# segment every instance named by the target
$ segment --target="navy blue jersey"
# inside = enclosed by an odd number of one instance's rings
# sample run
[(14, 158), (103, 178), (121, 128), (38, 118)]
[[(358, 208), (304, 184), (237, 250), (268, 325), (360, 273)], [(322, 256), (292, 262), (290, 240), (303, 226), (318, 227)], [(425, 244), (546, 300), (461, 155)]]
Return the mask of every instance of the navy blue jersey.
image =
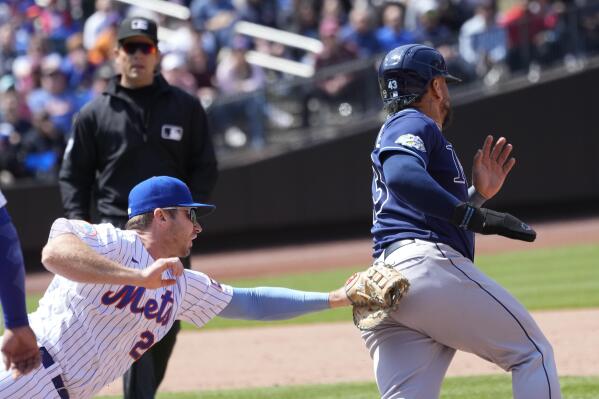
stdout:
[(373, 222), (372, 231), (374, 243), (374, 256), (378, 257), (386, 246), (395, 241), (408, 238), (415, 238), (448, 244), (468, 258), (473, 259), (474, 253), (474, 236), (472, 232), (461, 229), (446, 220), (426, 214), (419, 210), (417, 204), (409, 203), (400, 197), (400, 193), (391, 192), (387, 185), (381, 160), (395, 153), (402, 152), (416, 157), (431, 177), (445, 190), (459, 200), (464, 202), (468, 201), (468, 183), (461, 165), (451, 145), (444, 137), (435, 122), (427, 116), (415, 109), (407, 109), (399, 112), (387, 120), (379, 132), (371, 158), (373, 170), (372, 195), (373, 201)]

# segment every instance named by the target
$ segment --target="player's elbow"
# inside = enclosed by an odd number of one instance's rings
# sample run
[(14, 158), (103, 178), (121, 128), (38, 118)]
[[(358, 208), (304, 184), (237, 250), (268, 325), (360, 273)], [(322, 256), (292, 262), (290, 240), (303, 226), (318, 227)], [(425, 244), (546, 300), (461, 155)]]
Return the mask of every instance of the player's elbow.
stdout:
[(56, 267), (58, 264), (61, 257), (60, 255), (59, 246), (56, 240), (50, 240), (44, 247), (42, 250), (41, 261), (44, 266), (47, 270), (51, 272), (56, 273)]

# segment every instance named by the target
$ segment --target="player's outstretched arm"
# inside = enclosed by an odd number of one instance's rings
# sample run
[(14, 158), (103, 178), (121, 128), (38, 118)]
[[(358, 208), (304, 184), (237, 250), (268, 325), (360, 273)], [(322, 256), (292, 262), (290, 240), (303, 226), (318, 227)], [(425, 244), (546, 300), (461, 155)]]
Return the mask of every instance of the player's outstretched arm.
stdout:
[(347, 306), (351, 304), (343, 288), (327, 293), (319, 292), (309, 292), (276, 287), (258, 287), (254, 288), (233, 288), (233, 295), (230, 302), (218, 316), (226, 318), (253, 320), (282, 320), (297, 317), (304, 314), (342, 306)]
[(161, 275), (169, 269), (175, 276), (179, 276), (183, 271), (183, 266), (178, 258), (172, 258), (158, 259), (146, 269), (140, 270), (128, 268), (97, 253), (88, 246), (74, 234), (67, 233), (51, 238), (42, 251), (42, 263), (49, 271), (77, 282), (101, 284), (133, 285), (153, 289), (174, 284), (176, 280), (170, 279), (164, 279)]
[(516, 163), (515, 158), (510, 157), (513, 147), (504, 137), (500, 137), (493, 145), (493, 136), (490, 135), (485, 138), (482, 149), (477, 150), (473, 162), (472, 177), (473, 185), (477, 192), (483, 197), (488, 200), (497, 194), (501, 188), (507, 176)]

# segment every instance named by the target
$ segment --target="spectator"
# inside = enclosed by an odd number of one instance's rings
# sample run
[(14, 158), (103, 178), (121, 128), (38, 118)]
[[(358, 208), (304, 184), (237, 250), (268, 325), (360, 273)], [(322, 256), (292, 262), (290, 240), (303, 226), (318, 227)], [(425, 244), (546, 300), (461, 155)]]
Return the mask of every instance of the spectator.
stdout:
[(316, 0), (300, 0), (295, 3), (295, 9), (293, 16), (291, 27), (291, 31), (301, 35), (313, 38), (318, 38), (318, 34), (319, 18)]
[(321, 22), (327, 20), (332, 20), (336, 22), (339, 26), (343, 26), (347, 24), (348, 20), (348, 13), (352, 5), (346, 3), (342, 0), (323, 0), (321, 10), (320, 12), (321, 18), (320, 17)]
[[(573, 32), (570, 39), (572, 41), (582, 41), (585, 50), (591, 54), (596, 54), (599, 50), (599, 2), (591, 0), (583, 0), (584, 7), (572, 7), (569, 12), (571, 13), (575, 13), (581, 27), (579, 27), (582, 38), (575, 40), (577, 34)], [(577, 29), (570, 26), (570, 30)], [(575, 46), (571, 46), (572, 49)]]
[(0, 76), (12, 73), (12, 64), (17, 55), (15, 44), (15, 37), (12, 23), (6, 23), (0, 26)]
[(31, 124), (28, 119), (24, 118), (19, 108), (19, 98), (14, 86), (14, 82), (8, 82), (10, 76), (5, 76), (0, 83), (0, 168), (2, 171), (2, 179), (3, 183), (12, 182), (15, 178), (26, 177), (26, 172), (19, 156), (20, 151), (23, 138), (31, 129)]
[(41, 34), (48, 39), (51, 45), (52, 51), (64, 53), (64, 44), (66, 39), (72, 34), (80, 30), (78, 25), (73, 20), (68, 10), (68, 5), (66, 2), (57, 0), (46, 0), (44, 6), (36, 5), (30, 9), (31, 13), (35, 20), (34, 26), (37, 32)]
[(187, 62), (189, 71), (195, 79), (195, 83), (198, 89), (196, 94), (205, 108), (207, 108), (213, 103), (217, 93), (214, 85), (215, 61), (213, 63), (210, 58), (199, 41), (194, 45), (187, 54)]
[(90, 50), (94, 48), (100, 36), (105, 29), (109, 28), (118, 17), (118, 15), (112, 10), (112, 0), (95, 0), (95, 12), (85, 21), (83, 29), (83, 44), (86, 49)]
[(192, 0), (190, 4), (191, 19), (195, 28), (199, 31), (209, 31), (215, 34), (219, 47), (225, 46), (231, 41), (233, 24), (238, 18), (237, 10), (231, 0)]
[(67, 38), (66, 45), (67, 53), (63, 62), (63, 68), (68, 78), (68, 85), (71, 90), (76, 91), (83, 91), (90, 86), (93, 75), (93, 67), (89, 62), (87, 52), (83, 45), (83, 38), (81, 33), (76, 33)]
[(25, 96), (39, 86), (39, 69), (34, 69), (31, 62), (27, 56), (20, 56), (15, 59), (12, 65), (12, 73), (14, 77), (16, 90), (22, 95)]
[(404, 16), (405, 6), (401, 3), (389, 3), (384, 6), (382, 13), (383, 26), (378, 29), (376, 35), (382, 51), (387, 52), (401, 45), (413, 43), (416, 41), (414, 34), (410, 31), (404, 28)]
[(179, 87), (190, 94), (195, 95), (197, 91), (197, 85), (194, 76), (188, 71), (187, 67), (186, 60), (183, 54), (175, 52), (173, 52), (164, 56), (161, 62), (161, 70), (164, 77), (170, 85)]
[(434, 10), (438, 11), (438, 2), (435, 0), (406, 0), (406, 7), (404, 21), (404, 26), (409, 30), (413, 32), (420, 28), (421, 24), (421, 17), (424, 13), (429, 11)]
[(377, 38), (374, 23), (374, 15), (372, 9), (365, 6), (357, 6), (350, 13), (350, 20), (349, 24), (343, 31), (341, 35), (342, 40), (349, 46), (353, 47), (360, 57), (364, 58), (368, 58), (380, 53), (382, 49)]
[[(300, 35), (316, 39), (318, 39), (318, 30), (319, 22), (318, 5), (316, 0), (299, 0), (294, 3), (294, 11), (291, 17), (291, 21), (289, 26), (289, 30)], [(297, 48), (290, 48), (290, 58), (297, 61), (308, 63), (312, 63), (312, 54)]]
[(479, 77), (483, 77), (495, 66), (501, 65), (505, 62), (507, 51), (507, 36), (504, 28), (497, 23), (496, 5), (494, 0), (481, 0), (475, 11), (475, 15), (464, 23), (460, 30), (459, 41), (459, 50), (462, 57), (476, 72)]
[(236, 36), (233, 41), (229, 50), (224, 50), (224, 54), (216, 69), (216, 78), (217, 88), (226, 100), (226, 105), (220, 104), (212, 109), (213, 118), (218, 130), (223, 131), (230, 126), (231, 115), (243, 114), (248, 127), (251, 147), (258, 149), (265, 145), (264, 124), (265, 101), (263, 89), (265, 84), (265, 76), (262, 68), (248, 63), (245, 56), (250, 46), (249, 40), (241, 36)]
[(449, 28), (441, 23), (440, 14), (437, 8), (431, 8), (421, 14), (419, 27), (415, 33), (418, 42), (434, 48), (444, 45), (452, 45), (457, 41), (454, 35)]
[(100, 65), (110, 60), (112, 56), (112, 52), (114, 48), (114, 44), (116, 41), (118, 24), (116, 19), (110, 22), (98, 35), (94, 44), (88, 51), (88, 59), (90, 63), (95, 66)]
[(508, 37), (508, 50), (507, 59), (511, 70), (514, 71), (520, 70), (530, 65), (531, 61), (538, 63), (541, 61), (541, 47), (546, 44), (547, 37), (545, 33), (555, 26), (556, 20), (552, 17), (546, 14), (546, 8), (543, 8), (539, 2), (534, 0), (521, 0), (506, 11), (500, 23), (506, 29)]
[(110, 63), (105, 63), (98, 67), (94, 72), (93, 79), (90, 88), (84, 92), (80, 94), (79, 99), (80, 103), (82, 106), (97, 97), (101, 95), (106, 91), (108, 86), (109, 82), (114, 75), (114, 70)]
[(337, 105), (341, 102), (354, 98), (357, 93), (352, 93), (354, 86), (355, 76), (347, 72), (342, 72), (333, 74), (325, 72), (327, 68), (353, 60), (357, 58), (357, 53), (351, 48), (345, 45), (338, 37), (339, 27), (336, 21), (329, 19), (322, 22), (319, 29), (320, 39), (323, 44), (323, 51), (316, 56), (315, 65), (316, 78), (315, 89), (307, 93), (304, 97), (303, 104), (302, 123), (304, 127), (310, 126), (310, 112), (319, 110), (319, 104), (322, 100), (330, 105)]
[(63, 133), (57, 130), (49, 114), (44, 112), (34, 114), (32, 122), (33, 126), (30, 130), (23, 138), (19, 156), (28, 175), (42, 181), (55, 181), (57, 175), (65, 145), (65, 138)]
[(452, 32), (458, 32), (465, 21), (472, 17), (473, 15), (474, 8), (472, 4), (473, 2), (477, 4), (481, 1), (486, 1), (484, 0), (437, 0), (437, 9), (439, 13), (440, 23), (448, 28)]
[(279, 8), (278, 0), (244, 0), (239, 8), (239, 13), (240, 19), (250, 22), (275, 28), (277, 28)]
[(37, 89), (30, 93), (27, 99), (27, 105), (33, 114), (45, 112), (50, 116), (50, 119), (57, 129), (65, 135), (70, 131), (72, 119), (74, 115), (78, 110), (78, 102), (74, 93), (68, 89), (67, 82), (67, 77), (63, 68), (63, 58), (58, 54), (54, 53), (44, 58), (41, 67), (41, 88)]
[(49, 53), (50, 47), (48, 40), (41, 34), (38, 33), (31, 36), (29, 40), (25, 57), (27, 57), (32, 66), (34, 70), (40, 67), (43, 60)]
[(160, 49), (162, 53), (170, 53), (174, 52), (179, 53), (186, 53), (200, 41), (202, 40), (202, 36), (197, 34), (191, 22), (192, 21), (178, 21), (169, 25), (170, 33), (165, 38), (165, 40), (161, 40), (160, 44), (161, 48)]

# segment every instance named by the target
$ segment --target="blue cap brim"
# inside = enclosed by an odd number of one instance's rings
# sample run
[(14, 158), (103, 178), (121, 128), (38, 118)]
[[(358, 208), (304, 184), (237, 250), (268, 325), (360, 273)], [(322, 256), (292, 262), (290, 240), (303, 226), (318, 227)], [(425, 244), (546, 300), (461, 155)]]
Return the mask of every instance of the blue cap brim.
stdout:
[(449, 74), (444, 75), (444, 77), (447, 83), (458, 83), (462, 82), (462, 80), (448, 73)]

